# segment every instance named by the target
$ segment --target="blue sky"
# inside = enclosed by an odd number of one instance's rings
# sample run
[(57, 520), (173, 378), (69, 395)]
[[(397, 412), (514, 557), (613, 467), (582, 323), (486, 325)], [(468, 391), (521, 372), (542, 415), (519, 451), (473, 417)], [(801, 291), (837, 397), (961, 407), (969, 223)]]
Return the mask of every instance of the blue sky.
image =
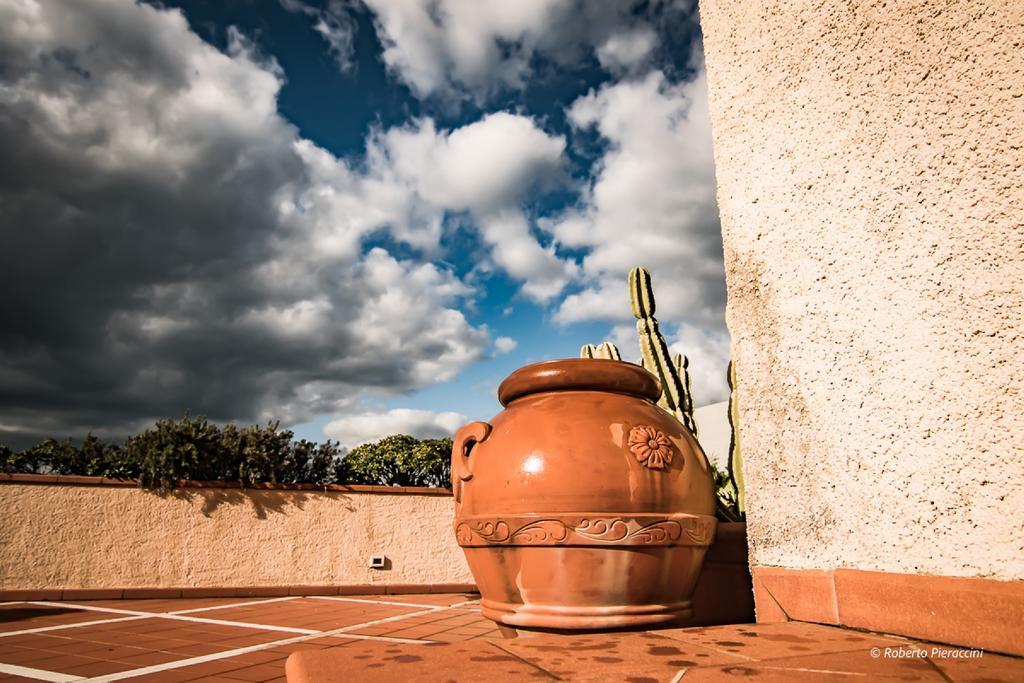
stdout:
[(577, 355), (581, 344), (615, 340), (626, 357), (637, 357), (625, 283), (629, 266), (643, 264), (653, 272), (662, 325), (674, 349), (690, 355), (697, 405), (724, 400), (728, 337), (724, 324), (725, 291), (699, 28), (690, 2), (427, 2), (255, 0), (138, 3), (84, 0), (72, 7), (44, 1), (39, 11), (4, 9), (0, 39), (8, 66), (0, 70), (0, 140), (13, 171), (0, 179), (4, 271), (11, 294), (4, 304), (0, 440), (21, 444), (42, 436), (123, 435), (162, 415), (205, 414), (218, 421), (280, 420), (303, 438), (336, 438), (348, 445), (392, 431), (440, 436), (465, 419), (486, 419), (498, 411), (495, 388), (506, 374), (528, 362)]

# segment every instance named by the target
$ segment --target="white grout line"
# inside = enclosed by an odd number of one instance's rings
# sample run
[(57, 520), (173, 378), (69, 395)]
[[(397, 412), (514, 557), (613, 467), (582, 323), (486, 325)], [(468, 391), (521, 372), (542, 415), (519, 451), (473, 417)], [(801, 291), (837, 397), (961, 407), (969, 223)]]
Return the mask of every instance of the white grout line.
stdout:
[[(309, 629), (295, 629), (287, 627), (258, 625), (246, 623), (183, 616), (180, 612), (190, 612), (194, 610), (186, 610), (174, 613), (152, 613), (84, 605), (41, 601), (23, 603), (47, 606), (71, 606), (82, 610), (131, 615), (122, 618), (34, 629), (28, 631), (53, 630), (95, 624), (150, 618), (160, 618), (254, 628), (263, 630), (297, 632), (298, 636), (217, 653), (180, 660), (88, 679), (72, 675), (4, 664), (0, 664), (0, 672), (36, 678), (40, 680), (61, 682), (86, 680), (104, 683), (126, 679), (233, 657), (270, 648), (322, 638), (339, 636), (352, 639), (410, 644), (426, 644), (434, 641), (407, 639), (398, 637), (376, 636), (352, 633), (357, 630), (384, 623), (396, 622), (407, 618), (445, 611), (479, 602), (472, 600), (445, 606), (415, 605), (408, 603), (402, 604), (423, 608), (417, 611), (322, 632)], [(267, 602), (295, 598), (300, 596), (289, 597), (254, 602)]]
[(340, 628), (326, 633), (334, 634), (345, 633), (380, 624), (398, 621), (408, 618), (430, 614), (435, 614), (439, 611), (451, 609), (449, 606), (448, 608), (434, 609), (426, 609), (419, 611), (376, 620), (372, 621)]
[(146, 618), (141, 616), (130, 616), (108, 619), (96, 620), (66, 624), (26, 629), (17, 631), (5, 632), (0, 632), (0, 638), (28, 634), (41, 633), (58, 630), (107, 624), (127, 621), (138, 620)]
[(177, 615), (216, 610), (255, 605), (260, 605), (275, 602), (295, 600), (302, 596), (287, 596), (267, 599), (259, 599), (236, 603), (208, 607), (194, 608), (183, 610), (179, 610), (162, 613), (167, 614)]
[[(166, 613), (152, 613), (111, 608), (104, 608), (92, 606), (79, 606), (78, 609), (122, 614), (159, 619), (193, 622), (270, 631), (276, 631), (308, 635), (320, 633), (316, 630), (233, 621), (195, 617)], [(33, 602), (29, 604), (52, 606), (60, 603), (38, 602)]]
[[(160, 613), (151, 613), (134, 610), (130, 610), (89, 605), (81, 605), (75, 604), (74, 609), (107, 613), (120, 614), (135, 616), (155, 616)], [(42, 601), (31, 601), (26, 604), (55, 607), (69, 607), (69, 603)]]
[(0, 663), (0, 673), (59, 683), (74, 681), (82, 681), (87, 679), (78, 676), (25, 667), (14, 665)]
[(310, 598), (322, 600), (326, 600), (359, 603), (388, 605), (408, 607), (427, 608), (443, 609), (449, 607), (442, 605), (436, 606), (412, 603), (378, 600), (351, 598), (331, 596), (307, 596)]
[[(364, 640), (374, 640), (388, 642), (403, 642), (411, 644), (426, 644), (434, 641), (403, 639), (381, 636), (369, 636), (358, 634), (351, 634), (347, 632), (378, 624), (395, 621), (415, 616), (436, 613), (437, 609), (426, 609), (395, 617), (372, 621), (332, 630), (250, 646), (228, 651), (195, 657), (97, 677), (89, 679), (92, 683), (108, 683), (120, 680), (158, 673), (165, 671), (228, 658), (272, 648), (321, 638), (339, 636)], [(453, 606), (440, 608), (450, 610)]]
[[(423, 644), (432, 643), (436, 641), (421, 640), (405, 638), (394, 636), (379, 636), (359, 634), (350, 633), (346, 632), (337, 637), (350, 638), (360, 640), (367, 640), (409, 644)], [(326, 637), (334, 637), (329, 635)]]
[(455, 608), (462, 607), (470, 605), (475, 605), (480, 603), (480, 599), (475, 599), (457, 603), (447, 606), (450, 608)]

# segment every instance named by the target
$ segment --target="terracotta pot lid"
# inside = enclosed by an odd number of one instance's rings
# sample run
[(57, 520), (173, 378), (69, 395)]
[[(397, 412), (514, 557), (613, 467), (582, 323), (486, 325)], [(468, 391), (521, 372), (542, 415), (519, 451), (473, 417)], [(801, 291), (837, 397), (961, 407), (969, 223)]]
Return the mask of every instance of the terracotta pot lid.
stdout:
[(661, 387), (655, 376), (640, 366), (632, 363), (603, 359), (575, 358), (545, 361), (525, 366), (513, 372), (499, 385), (498, 398), (502, 406), (507, 406), (510, 402), (529, 394), (556, 391), (604, 391), (631, 395), (654, 401), (661, 396)]

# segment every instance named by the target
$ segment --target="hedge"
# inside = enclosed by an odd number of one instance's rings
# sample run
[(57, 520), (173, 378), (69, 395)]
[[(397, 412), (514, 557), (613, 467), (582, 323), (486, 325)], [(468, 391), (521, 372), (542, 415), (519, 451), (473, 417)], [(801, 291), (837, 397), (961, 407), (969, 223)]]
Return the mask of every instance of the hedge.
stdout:
[(6, 473), (24, 473), (85, 475), (138, 480), (143, 487), (163, 491), (171, 490), (179, 480), (234, 482), (243, 486), (258, 483), (360, 484), (447, 487), (450, 483), (450, 439), (418, 439), (404, 435), (389, 436), (379, 441), (358, 446), (347, 453), (334, 441), (319, 443), (294, 439), (294, 432), (280, 429), (278, 422), (244, 427), (211, 424), (205, 417), (185, 417), (180, 420), (163, 419), (142, 433), (129, 437), (121, 444), (105, 442), (89, 433), (80, 444), (48, 438), (22, 452), (0, 445), (0, 470)]

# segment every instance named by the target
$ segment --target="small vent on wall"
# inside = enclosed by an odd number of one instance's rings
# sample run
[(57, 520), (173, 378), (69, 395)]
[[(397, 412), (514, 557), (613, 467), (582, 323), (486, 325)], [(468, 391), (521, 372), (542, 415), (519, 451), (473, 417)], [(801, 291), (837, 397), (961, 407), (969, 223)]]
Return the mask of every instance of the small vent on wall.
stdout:
[(369, 563), (369, 567), (373, 569), (386, 569), (387, 559), (384, 555), (374, 555), (370, 557)]

